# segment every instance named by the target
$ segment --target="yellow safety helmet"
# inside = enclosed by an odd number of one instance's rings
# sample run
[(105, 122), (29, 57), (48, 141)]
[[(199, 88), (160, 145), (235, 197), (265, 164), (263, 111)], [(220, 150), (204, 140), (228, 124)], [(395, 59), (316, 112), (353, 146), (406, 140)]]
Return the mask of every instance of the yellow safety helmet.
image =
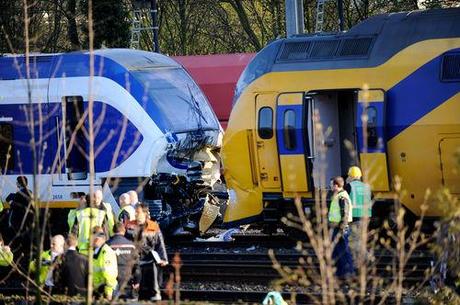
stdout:
[(362, 177), (362, 173), (359, 167), (355, 166), (353, 166), (349, 168), (348, 175), (350, 178), (359, 179)]

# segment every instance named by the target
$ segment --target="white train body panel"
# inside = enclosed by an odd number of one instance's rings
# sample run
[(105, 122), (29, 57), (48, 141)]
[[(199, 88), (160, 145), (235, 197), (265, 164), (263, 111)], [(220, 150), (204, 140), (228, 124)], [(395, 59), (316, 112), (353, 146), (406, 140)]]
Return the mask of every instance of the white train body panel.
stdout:
[[(31, 79), (26, 81), (23, 69), (24, 57), (12, 57), (0, 58), (0, 123), (3, 147), (13, 145), (8, 165), (1, 163), (2, 175), (0, 189), (3, 200), (9, 193), (16, 191), (16, 178), (20, 175), (27, 176), (32, 190), (33, 158), (29, 143), (34, 136), (40, 175), (36, 176), (40, 201), (53, 207), (67, 207), (77, 203), (78, 193), (88, 193), (90, 183), (88, 162), (78, 158), (89, 154), (88, 125), (89, 100), (93, 101), (95, 139), (94, 144), (96, 173), (93, 183), (95, 187), (104, 189), (105, 197), (118, 210), (117, 205), (108, 186), (103, 184), (107, 178), (134, 178), (145, 179), (156, 173), (171, 173), (184, 174), (189, 160), (181, 148), (182, 144), (190, 138), (206, 139), (206, 146), (218, 148), (222, 130), (214, 113), (197, 86), (181, 66), (164, 56), (147, 52), (130, 50), (104, 50), (96, 52), (95, 76), (90, 77), (88, 67), (89, 53), (74, 53), (32, 57), (31, 62)], [(36, 123), (32, 134), (30, 126), (32, 112)], [(6, 162), (5, 147), (1, 152), (0, 161)], [(75, 128), (79, 121), (85, 127)], [(194, 149), (193, 144), (186, 149)], [(204, 148), (196, 146), (197, 151)]]

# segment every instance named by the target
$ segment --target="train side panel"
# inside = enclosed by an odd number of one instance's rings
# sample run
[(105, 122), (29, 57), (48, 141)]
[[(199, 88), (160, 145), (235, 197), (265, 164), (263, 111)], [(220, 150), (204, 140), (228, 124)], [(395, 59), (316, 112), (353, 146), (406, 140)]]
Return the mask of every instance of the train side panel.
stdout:
[[(449, 168), (456, 161), (449, 157), (458, 137), (459, 127), (459, 100), (460, 82), (456, 81), (445, 82), (440, 80), (442, 61), (445, 54), (457, 53), (460, 46), (460, 39), (456, 38), (426, 40), (415, 43), (397, 53), (386, 62), (376, 67), (345, 69), (326, 69), (299, 71), (290, 71), (288, 67), (262, 75), (247, 86), (234, 106), (224, 140), (223, 149), (227, 180), (238, 201), (233, 204), (231, 211), (225, 217), (225, 222), (250, 222), (254, 219), (260, 219), (265, 205), (261, 198), (275, 191), (249, 180), (250, 175), (234, 175), (235, 168), (239, 168), (238, 172), (243, 173), (243, 163), (235, 166), (235, 162), (247, 153), (255, 155), (242, 139), (239, 143), (242, 149), (239, 155), (235, 149), (230, 152), (229, 148), (234, 146), (230, 139), (237, 133), (257, 132), (257, 126), (253, 119), (256, 115), (254, 108), (254, 95), (258, 92), (271, 90), (279, 93), (342, 90), (358, 90), (364, 87), (383, 90), (385, 94), (385, 127), (388, 171), (385, 175), (370, 171), (366, 179), (371, 180), (376, 177), (389, 177), (390, 182), (395, 175), (402, 177), (403, 187), (408, 192), (402, 202), (415, 214), (419, 215), (426, 187), (436, 190), (444, 186), (453, 186), (458, 180), (458, 174)], [(377, 192), (375, 198), (384, 200), (393, 198), (392, 190)], [(430, 202), (428, 216), (440, 216), (441, 211)], [(245, 187), (241, 194), (253, 193), (252, 197), (238, 195), (241, 189), (232, 187), (244, 181)], [(279, 155), (279, 148), (272, 150), (271, 155)], [(280, 168), (282, 178), (289, 175)], [(250, 157), (245, 164), (251, 169)], [(252, 120), (253, 126), (248, 126), (248, 120)], [(285, 192), (284, 199), (290, 196)], [(306, 193), (306, 197), (313, 195)], [(253, 172), (261, 170), (257, 168)]]

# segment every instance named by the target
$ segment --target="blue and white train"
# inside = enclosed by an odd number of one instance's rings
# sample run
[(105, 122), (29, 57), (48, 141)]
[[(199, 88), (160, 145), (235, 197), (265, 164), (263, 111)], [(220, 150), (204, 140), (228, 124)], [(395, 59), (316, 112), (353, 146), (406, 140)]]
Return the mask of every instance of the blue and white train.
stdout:
[[(88, 192), (90, 181), (88, 156), (89, 152), (89, 130), (88, 109), (90, 98), (94, 103), (94, 131), (95, 173), (94, 186), (103, 190), (105, 198), (117, 211), (116, 196), (121, 192), (138, 186), (151, 187), (148, 199), (165, 199), (171, 191), (171, 187), (156, 187), (155, 182), (171, 181), (172, 186), (182, 185), (182, 197), (188, 197), (191, 182), (211, 187), (220, 177), (220, 160), (217, 153), (221, 143), (222, 129), (205, 96), (183, 67), (170, 58), (156, 53), (124, 49), (105, 49), (94, 52), (94, 71), (91, 73), (90, 52), (30, 55), (30, 75), (28, 79), (25, 56), (5, 56), (0, 58), (0, 166), (2, 170), (2, 178), (0, 184), (2, 199), (16, 190), (15, 178), (22, 174), (29, 178), (29, 188), (33, 187), (31, 181), (34, 165), (30, 139), (35, 138), (38, 169), (40, 173), (36, 193), (40, 195), (41, 204), (54, 208), (69, 208), (77, 205), (79, 194)], [(191, 164), (198, 167), (192, 169), (193, 180), (186, 177)]]

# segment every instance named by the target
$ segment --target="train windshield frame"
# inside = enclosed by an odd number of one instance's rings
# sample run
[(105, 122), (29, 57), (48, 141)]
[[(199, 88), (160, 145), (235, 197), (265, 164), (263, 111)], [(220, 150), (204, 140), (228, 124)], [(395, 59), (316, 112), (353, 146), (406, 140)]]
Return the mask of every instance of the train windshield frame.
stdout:
[(144, 85), (146, 94), (149, 98), (161, 112), (162, 116), (169, 122), (170, 132), (179, 133), (198, 130), (219, 130), (219, 123), (210, 105), (201, 90), (188, 73), (181, 67), (159, 67), (134, 70), (131, 71), (134, 77)]

